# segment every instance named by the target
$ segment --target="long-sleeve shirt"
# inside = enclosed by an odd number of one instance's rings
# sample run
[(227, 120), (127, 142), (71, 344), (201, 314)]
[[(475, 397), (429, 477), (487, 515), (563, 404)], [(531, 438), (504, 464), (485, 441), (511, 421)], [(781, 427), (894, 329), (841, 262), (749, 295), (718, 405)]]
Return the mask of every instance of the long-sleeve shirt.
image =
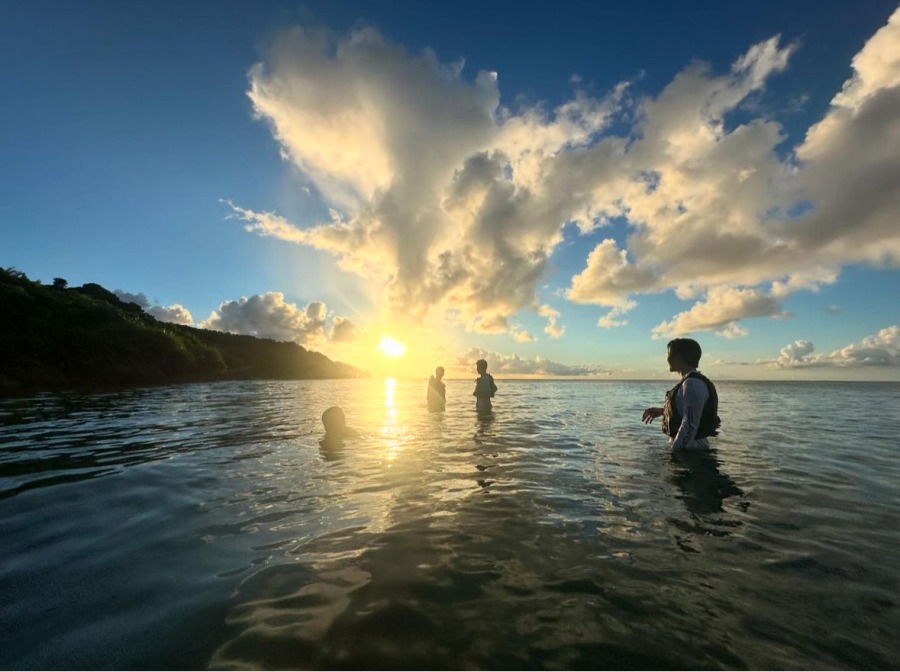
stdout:
[(685, 376), (680, 383), (673, 400), (676, 412), (681, 416), (682, 420), (675, 437), (671, 441), (672, 449), (685, 448), (709, 448), (709, 441), (705, 438), (695, 438), (703, 410), (709, 398), (708, 388), (702, 379), (692, 378)]

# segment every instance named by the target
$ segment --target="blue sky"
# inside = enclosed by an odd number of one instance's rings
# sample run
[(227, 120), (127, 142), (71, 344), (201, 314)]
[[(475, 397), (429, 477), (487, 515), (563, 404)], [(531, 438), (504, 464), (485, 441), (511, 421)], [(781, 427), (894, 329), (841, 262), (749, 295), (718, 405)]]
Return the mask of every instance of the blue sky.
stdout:
[[(665, 378), (665, 341), (674, 336), (694, 336), (704, 347), (703, 371), (724, 378), (900, 380), (900, 202), (900, 19), (895, 2), (656, 3), (234, 2), (20, 2), (6, 5), (0, 31), (0, 71), (7, 97), (0, 111), (0, 262), (43, 281), (96, 282), (132, 298), (162, 319), (293, 341), (379, 373), (423, 374), (438, 363), (467, 376), (473, 360), (484, 353), (497, 373)], [(387, 333), (407, 345), (407, 356), (391, 360), (375, 347)]]

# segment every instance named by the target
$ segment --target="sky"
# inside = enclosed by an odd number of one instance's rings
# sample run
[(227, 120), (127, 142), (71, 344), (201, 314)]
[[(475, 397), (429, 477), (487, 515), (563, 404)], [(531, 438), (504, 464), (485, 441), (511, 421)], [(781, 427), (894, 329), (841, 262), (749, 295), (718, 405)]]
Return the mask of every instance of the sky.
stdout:
[(471, 377), (480, 356), (495, 375), (664, 379), (666, 343), (674, 337), (694, 337), (704, 349), (700, 369), (715, 379), (900, 381), (900, 10), (894, 1), (643, 2), (404, 2), (383, 0), (311, 2), (20, 2), (4, 3), (0, 25), (0, 71), (6, 100), (0, 107), (0, 263), (47, 283), (62, 276), (72, 287), (93, 281), (139, 304), (158, 319), (297, 343), (378, 375), (425, 376), (441, 364), (451, 377)]

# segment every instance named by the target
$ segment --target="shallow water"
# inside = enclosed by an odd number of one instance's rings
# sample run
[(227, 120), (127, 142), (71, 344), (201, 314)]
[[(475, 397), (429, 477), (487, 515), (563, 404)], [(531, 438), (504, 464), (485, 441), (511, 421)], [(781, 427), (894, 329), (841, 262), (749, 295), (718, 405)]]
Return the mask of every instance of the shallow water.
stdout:
[[(896, 668), (900, 663), (900, 454), (900, 384), (762, 383), (720, 382), (722, 431), (711, 454), (671, 455), (658, 426), (640, 424), (641, 410), (660, 401), (665, 382), (501, 381), (493, 418), (477, 419), (469, 381), (448, 381), (448, 411), (430, 414), (424, 409), (425, 381), (237, 382), (144, 389), (88, 396), (69, 394), (0, 400), (0, 669), (130, 668)], [(321, 411), (339, 403), (362, 436), (335, 453), (321, 450)]]

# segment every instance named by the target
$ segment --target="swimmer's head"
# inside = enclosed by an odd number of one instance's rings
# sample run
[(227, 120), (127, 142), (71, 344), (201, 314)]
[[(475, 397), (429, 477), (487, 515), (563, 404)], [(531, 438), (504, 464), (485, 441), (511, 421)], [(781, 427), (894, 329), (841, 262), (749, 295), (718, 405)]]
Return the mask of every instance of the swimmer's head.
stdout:
[(443, 377), (445, 372), (444, 367), (438, 366), (435, 370), (435, 378), (440, 381)]
[(482, 359), (478, 359), (476, 363), (476, 369), (479, 374), (483, 374), (486, 373), (488, 365), (486, 360)]
[(346, 422), (343, 410), (338, 406), (334, 406), (327, 409), (322, 416), (322, 420), (326, 434), (339, 436), (343, 434), (346, 428)]

